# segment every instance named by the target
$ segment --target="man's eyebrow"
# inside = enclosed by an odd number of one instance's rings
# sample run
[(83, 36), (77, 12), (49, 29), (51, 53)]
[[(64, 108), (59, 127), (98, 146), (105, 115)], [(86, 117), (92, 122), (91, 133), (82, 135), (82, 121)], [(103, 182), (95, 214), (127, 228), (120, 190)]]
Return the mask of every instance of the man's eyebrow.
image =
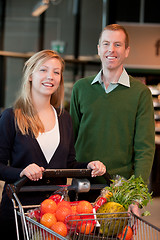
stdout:
[(106, 42), (110, 42), (107, 40), (103, 40), (102, 43)]

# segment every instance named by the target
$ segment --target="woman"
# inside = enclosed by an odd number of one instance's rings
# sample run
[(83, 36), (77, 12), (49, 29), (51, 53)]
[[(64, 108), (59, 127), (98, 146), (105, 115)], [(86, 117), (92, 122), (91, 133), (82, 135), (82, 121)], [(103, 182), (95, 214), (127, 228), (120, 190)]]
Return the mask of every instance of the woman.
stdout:
[[(35, 185), (43, 183), (42, 174), (45, 169), (86, 168), (92, 169), (92, 176), (103, 175), (106, 171), (105, 165), (98, 161), (93, 161), (89, 163), (78, 163), (75, 159), (75, 154), (71, 119), (68, 113), (63, 109), (64, 89), (63, 73), (64, 67), (64, 61), (56, 52), (49, 50), (44, 50), (35, 54), (25, 63), (22, 87), (20, 94), (13, 107), (5, 110), (0, 119), (0, 179), (8, 183), (12, 183), (16, 181), (25, 174)], [(0, 234), (8, 239), (14, 239), (15, 226), (13, 220), (14, 217), (12, 204), (7, 195), (4, 186), (0, 211)], [(41, 193), (24, 193), (19, 195), (22, 205), (37, 204), (44, 200), (45, 195)], [(65, 184), (67, 179), (63, 179), (54, 178), (49, 184)]]

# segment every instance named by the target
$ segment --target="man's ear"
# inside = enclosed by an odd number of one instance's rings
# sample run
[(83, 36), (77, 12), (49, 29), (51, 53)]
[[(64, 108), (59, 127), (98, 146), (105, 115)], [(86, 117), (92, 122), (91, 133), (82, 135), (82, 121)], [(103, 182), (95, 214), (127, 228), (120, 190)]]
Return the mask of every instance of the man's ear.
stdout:
[(98, 43), (97, 47), (98, 55), (100, 56), (99, 50), (100, 51), (99, 49), (100, 47)]
[(127, 58), (129, 54), (130, 50), (130, 48), (129, 46), (126, 50), (126, 55), (125, 53), (126, 56), (125, 57)]

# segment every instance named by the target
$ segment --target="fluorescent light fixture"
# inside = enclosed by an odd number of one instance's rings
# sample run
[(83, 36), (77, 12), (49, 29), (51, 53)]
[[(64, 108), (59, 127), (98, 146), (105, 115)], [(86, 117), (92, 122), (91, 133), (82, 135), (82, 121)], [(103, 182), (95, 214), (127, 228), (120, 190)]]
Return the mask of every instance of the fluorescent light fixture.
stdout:
[(34, 17), (41, 15), (45, 10), (46, 12), (46, 10), (49, 6), (49, 0), (42, 0), (36, 4), (32, 12), (32, 16), (36, 16)]

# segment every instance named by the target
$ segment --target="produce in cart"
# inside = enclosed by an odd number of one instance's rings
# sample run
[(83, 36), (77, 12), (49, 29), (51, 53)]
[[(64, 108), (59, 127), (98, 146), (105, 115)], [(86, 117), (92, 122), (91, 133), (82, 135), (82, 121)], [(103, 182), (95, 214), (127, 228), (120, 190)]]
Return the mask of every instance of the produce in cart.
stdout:
[[(149, 193), (149, 189), (148, 189), (147, 185), (145, 185), (143, 180), (141, 176), (136, 178), (133, 174), (128, 180), (125, 179), (119, 176), (116, 177), (115, 180), (112, 180), (112, 183), (109, 188), (108, 186), (103, 189), (102, 188), (101, 194), (104, 198), (105, 196), (107, 200), (107, 202), (116, 202), (122, 205), (126, 210), (127, 211), (130, 204), (134, 203), (136, 204), (138, 203), (140, 208), (147, 206), (148, 202), (152, 200), (152, 193)], [(142, 214), (145, 215), (145, 212)]]
[(92, 233), (94, 229), (96, 221), (95, 221), (93, 213), (93, 207), (91, 203), (87, 201), (84, 200), (71, 202), (67, 201), (66, 202), (62, 196), (61, 200), (60, 197), (55, 193), (41, 203), (39, 208), (29, 210), (27, 215), (31, 218), (35, 220), (44, 226), (52, 230), (60, 235), (64, 237), (68, 235), (66, 233), (75, 231), (82, 234), (88, 235)]
[[(96, 201), (96, 202), (103, 197), (104, 198), (106, 198), (107, 202), (105, 203), (97, 209), (97, 213), (100, 213), (100, 215), (97, 215), (97, 218), (106, 218), (106, 215), (101, 214), (104, 213), (113, 213), (113, 219), (109, 219), (107, 225), (105, 220), (101, 222), (100, 231), (106, 235), (107, 236), (116, 235), (122, 232), (123, 229), (126, 224), (127, 226), (127, 222), (123, 221), (121, 221), (120, 225), (118, 219), (115, 224), (114, 218), (118, 217), (118, 212), (120, 217), (120, 212), (127, 212), (130, 205), (131, 204), (138, 204), (140, 208), (141, 208), (147, 205), (148, 203), (152, 198), (147, 186), (144, 183), (143, 179), (140, 177), (136, 178), (133, 174), (130, 179), (127, 180), (119, 176), (117, 176), (115, 180), (112, 180), (112, 185), (108, 186), (101, 190), (101, 194), (97, 200)], [(145, 211), (143, 214), (145, 215)], [(109, 217), (110, 218), (110, 214)]]
[(125, 227), (121, 233), (119, 235), (118, 233), (118, 237), (117, 235), (118, 239), (123, 240), (131, 240), (133, 236), (133, 231), (131, 227), (129, 226), (125, 226)]
[[(97, 210), (97, 213), (103, 213), (99, 215), (97, 215), (97, 219), (100, 218), (104, 218), (105, 220), (105, 221), (101, 220), (100, 232), (106, 236), (113, 236), (118, 234), (122, 231), (124, 227), (127, 223), (127, 213), (125, 214), (124, 215), (125, 209), (121, 204), (114, 202), (108, 202), (104, 204)], [(107, 216), (108, 217), (108, 221), (106, 221)], [(106, 213), (110, 214), (108, 215), (104, 214)]]

